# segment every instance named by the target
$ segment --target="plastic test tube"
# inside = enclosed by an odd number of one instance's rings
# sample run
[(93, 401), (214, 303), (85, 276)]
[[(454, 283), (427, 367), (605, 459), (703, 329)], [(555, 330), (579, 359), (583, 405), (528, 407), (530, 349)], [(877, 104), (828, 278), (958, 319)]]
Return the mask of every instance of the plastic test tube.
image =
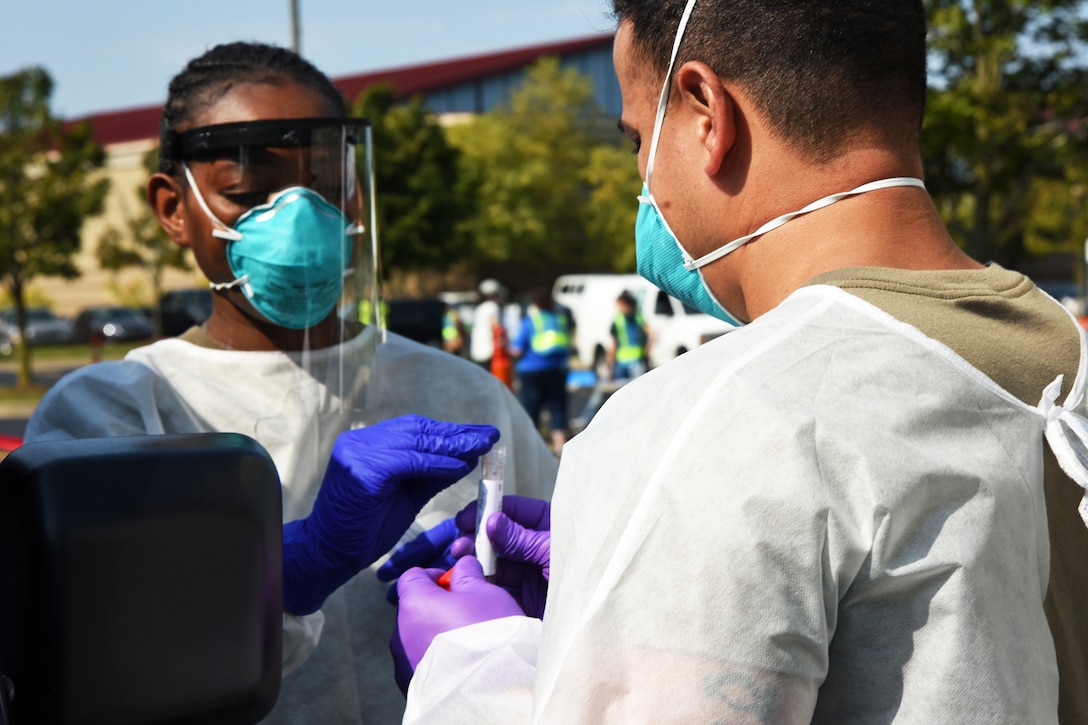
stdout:
[(485, 524), (490, 515), (501, 510), (503, 494), (505, 461), (506, 451), (505, 447), (495, 447), (483, 456), (481, 466), (482, 470), (478, 490), (475, 549), (477, 558), (480, 562), (485, 576), (493, 576), (496, 570), (496, 555), (491, 542), (486, 533)]

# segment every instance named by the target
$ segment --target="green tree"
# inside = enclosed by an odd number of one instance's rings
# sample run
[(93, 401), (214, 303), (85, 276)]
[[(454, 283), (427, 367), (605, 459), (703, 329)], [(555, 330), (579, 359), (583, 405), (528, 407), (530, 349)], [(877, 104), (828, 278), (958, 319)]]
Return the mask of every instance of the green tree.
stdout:
[(601, 116), (592, 99), (591, 81), (575, 70), (561, 68), (556, 58), (543, 58), (528, 69), (525, 82), (511, 95), (510, 102), (450, 130), (450, 139), (463, 151), (462, 182), (475, 199), (476, 214), (462, 225), (460, 230), (473, 241), (473, 265), (479, 272), (500, 270), (510, 278), (538, 277), (558, 269), (584, 267), (595, 254), (586, 225), (586, 204), (591, 192), (585, 170), (596, 142), (591, 131), (593, 122)]
[(923, 139), (927, 184), (952, 234), (973, 258), (1015, 268), (1030, 256), (1056, 251), (1079, 250), (1086, 224), (1082, 193), (1078, 196), (1074, 185), (1084, 183), (1088, 141), (1079, 121), (1088, 113), (1084, 49), (1085, 27), (1080, 0), (1004, 0), (997, 2), (954, 0), (927, 0), (931, 32), (930, 45), (931, 86)]
[[(123, 196), (119, 200), (124, 221), (124, 229), (119, 229), (111, 225), (106, 228), (98, 240), (97, 255), (100, 266), (104, 269), (116, 271), (129, 267), (137, 267), (146, 271), (153, 298), (153, 334), (156, 339), (162, 335), (162, 317), (160, 303), (163, 291), (163, 276), (167, 269), (190, 270), (187, 249), (174, 243), (161, 228), (146, 200), (145, 186), (140, 184), (134, 188), (135, 203), (128, 203)], [(149, 175), (158, 170), (158, 148), (152, 148), (143, 157), (143, 166)]]
[[(95, 173), (104, 165), (105, 153), (93, 140), (88, 124), (68, 125), (53, 117), (49, 107), (53, 84), (47, 72), (40, 68), (30, 68), (0, 79), (0, 280), (14, 304), (20, 330), (25, 327), (27, 285), (35, 276), (46, 275), (74, 278), (80, 274), (71, 258), (80, 250), (80, 232), (85, 219), (101, 211), (110, 182)], [(19, 384), (25, 386), (31, 383), (31, 358), (28, 346), (20, 344)]]
[(587, 268), (623, 273), (633, 272), (636, 268), (634, 237), (634, 227), (638, 209), (636, 194), (641, 190), (642, 181), (638, 169), (637, 156), (628, 148), (602, 144), (591, 149), (588, 163), (582, 174), (591, 192), (585, 207), (585, 229), (592, 242), (588, 245), (586, 263)]
[(454, 233), (458, 223), (470, 213), (465, 200), (458, 192), (458, 151), (448, 143), (444, 130), (424, 108), (419, 97), (398, 105), (394, 90), (388, 86), (380, 85), (367, 88), (353, 106), (354, 114), (371, 118), (373, 139), (379, 230), (382, 254), (381, 266), (384, 277), (394, 270), (438, 270), (446, 268), (463, 258), (467, 250), (463, 238)]

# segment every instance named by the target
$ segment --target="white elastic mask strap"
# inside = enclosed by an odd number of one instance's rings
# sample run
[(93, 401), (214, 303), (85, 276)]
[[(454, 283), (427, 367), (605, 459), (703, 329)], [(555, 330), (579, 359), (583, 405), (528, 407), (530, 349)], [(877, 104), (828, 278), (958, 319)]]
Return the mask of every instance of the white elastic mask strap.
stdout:
[(206, 203), (195, 181), (187, 164), (183, 162), (182, 167), (189, 184), (200, 207), (216, 227), (212, 232), (213, 236), (231, 241), (239, 241), (243, 236), (236, 230), (229, 227), (220, 220), (210, 209)]
[[(230, 282), (220, 283), (210, 282), (209, 287), (213, 290), (225, 290), (240, 286), (243, 286), (244, 289), (248, 289), (248, 275), (245, 275)], [(247, 296), (252, 297), (252, 292), (248, 290)]]
[(689, 0), (679, 23), (661, 93), (652, 134), (646, 173), (646, 184), (649, 189), (664, 116), (670, 94), (672, 74), (680, 45), (695, 4), (697, 0)]
[(684, 265), (690, 272), (723, 257), (746, 243), (779, 227), (797, 217), (826, 207), (845, 198), (876, 190), (894, 187), (916, 187), (925, 189), (924, 183), (921, 179), (910, 177), (894, 177), (866, 183), (849, 191), (829, 195), (809, 204), (800, 210), (780, 216), (764, 224), (751, 234), (739, 238), (698, 259), (692, 259), (684, 252)]

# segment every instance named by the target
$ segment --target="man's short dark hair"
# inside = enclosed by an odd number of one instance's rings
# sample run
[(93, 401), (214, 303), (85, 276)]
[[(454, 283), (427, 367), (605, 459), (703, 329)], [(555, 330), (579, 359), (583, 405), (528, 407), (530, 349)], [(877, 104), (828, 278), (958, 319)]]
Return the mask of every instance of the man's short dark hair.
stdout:
[[(926, 94), (926, 17), (922, 0), (698, 0), (681, 44), (676, 66), (693, 59), (706, 63), (721, 79), (741, 85), (778, 134), (797, 150), (816, 161), (829, 161), (842, 153), (853, 136), (875, 133), (895, 143), (918, 144)], [(632, 23), (634, 51), (663, 80), (685, 0), (612, 0), (616, 19)]]

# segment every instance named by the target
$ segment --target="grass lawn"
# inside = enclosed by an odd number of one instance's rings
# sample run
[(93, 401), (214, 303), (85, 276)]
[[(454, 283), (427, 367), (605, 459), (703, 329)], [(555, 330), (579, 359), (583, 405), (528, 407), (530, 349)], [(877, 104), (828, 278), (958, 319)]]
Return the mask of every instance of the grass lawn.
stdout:
[[(78, 364), (90, 362), (92, 358), (92, 350), (90, 344), (72, 344), (68, 345), (57, 345), (36, 347), (32, 349), (32, 365), (39, 362), (46, 363), (66, 363), (71, 362)], [(131, 349), (148, 344), (147, 341), (120, 343), (108, 343), (101, 346), (101, 359), (120, 359)], [(0, 355), (0, 365), (16, 365), (18, 361), (17, 354), (13, 353), (8, 355)]]

